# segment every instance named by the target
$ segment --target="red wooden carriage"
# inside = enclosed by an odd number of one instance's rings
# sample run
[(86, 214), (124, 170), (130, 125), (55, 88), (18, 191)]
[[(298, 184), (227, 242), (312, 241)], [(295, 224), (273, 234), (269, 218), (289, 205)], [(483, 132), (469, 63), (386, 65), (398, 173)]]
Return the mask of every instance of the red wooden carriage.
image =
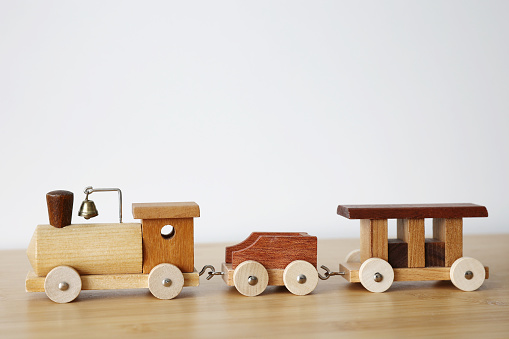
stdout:
[(234, 246), (226, 247), (225, 254), (225, 261), (222, 265), (223, 279), (230, 286), (235, 286), (240, 293), (247, 296), (255, 296), (263, 292), (268, 285), (279, 286), (286, 286), (291, 293), (298, 295), (304, 295), (312, 292), (318, 283), (317, 264), (317, 237), (303, 233), (254, 232), (244, 241)]

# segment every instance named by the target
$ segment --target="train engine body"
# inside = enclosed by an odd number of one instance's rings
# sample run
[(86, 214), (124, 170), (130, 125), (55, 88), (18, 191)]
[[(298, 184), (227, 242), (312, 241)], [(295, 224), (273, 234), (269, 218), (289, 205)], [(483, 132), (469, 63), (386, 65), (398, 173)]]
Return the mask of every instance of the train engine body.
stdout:
[[(76, 298), (80, 290), (138, 288), (149, 288), (154, 295), (161, 299), (170, 299), (177, 295), (184, 286), (199, 286), (199, 277), (194, 267), (194, 217), (200, 217), (199, 206), (193, 202), (175, 202), (173, 203), (143, 203), (133, 204), (133, 216), (137, 219), (141, 219), (141, 223), (74, 224), (59, 228), (49, 225), (41, 225), (37, 226), (27, 250), (27, 255), (33, 269), (27, 274), (26, 287), (27, 292), (46, 292), (54, 302), (68, 302)], [(68, 281), (75, 282), (72, 286)]]

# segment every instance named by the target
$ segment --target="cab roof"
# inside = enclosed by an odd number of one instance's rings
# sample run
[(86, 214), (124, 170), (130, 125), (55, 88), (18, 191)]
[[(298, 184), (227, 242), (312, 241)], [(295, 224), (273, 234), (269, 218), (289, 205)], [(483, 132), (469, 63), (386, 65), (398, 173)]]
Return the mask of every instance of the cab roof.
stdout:
[(191, 218), (200, 216), (200, 210), (198, 204), (194, 202), (158, 202), (154, 203), (133, 203), (132, 208), (133, 218), (138, 219), (153, 219), (176, 218)]

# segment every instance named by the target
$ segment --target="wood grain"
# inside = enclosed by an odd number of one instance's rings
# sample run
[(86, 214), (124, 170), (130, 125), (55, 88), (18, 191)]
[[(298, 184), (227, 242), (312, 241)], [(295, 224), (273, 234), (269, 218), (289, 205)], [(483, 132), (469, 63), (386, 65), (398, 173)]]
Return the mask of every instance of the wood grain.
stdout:
[(267, 236), (294, 236), (307, 235), (307, 233), (289, 232), (252, 232), (245, 240), (237, 244), (225, 247), (225, 263), (232, 263), (232, 252), (244, 249), (250, 246), (262, 235)]
[(441, 241), (431, 238), (427, 238), (425, 241), (425, 267), (445, 267), (445, 243)]
[(46, 197), (48, 210), (49, 220), (49, 224), (57, 228), (61, 228), (70, 225), (72, 220), (73, 199), (74, 197), (72, 192), (64, 190), (57, 190), (46, 193)]
[[(47, 275), (44, 282), (44, 290), (49, 299), (57, 303), (67, 303), (73, 301), (78, 296), (81, 291), (82, 283), (79, 273), (74, 268), (67, 266), (58, 266), (50, 271)], [(64, 290), (59, 287), (61, 283), (65, 283), (67, 287)]]
[[(359, 279), (364, 288), (371, 292), (375, 292), (379, 293), (384, 292), (390, 288), (394, 280), (394, 271), (390, 264), (386, 261), (382, 259), (378, 258), (369, 258), (360, 265), (358, 272)], [(374, 278), (375, 274), (380, 274), (382, 278), (381, 281), (376, 281)]]
[(454, 262), (450, 269), (450, 278), (454, 285), (461, 290), (466, 291), (474, 291), (481, 287), (485, 280), (484, 267), (478, 260), (473, 258), (467, 257), (462, 257)]
[[(267, 271), (264, 266), (257, 262), (252, 260), (248, 260), (239, 264), (234, 271), (233, 276), (233, 281), (236, 288), (238, 292), (246, 296), (256, 296), (264, 292), (268, 284), (269, 279)], [(249, 279), (256, 278), (257, 282), (253, 285), (249, 283)]]
[(132, 210), (133, 218), (138, 219), (156, 219), (179, 218), (191, 218), (200, 216), (200, 210), (198, 205), (194, 202), (161, 202), (157, 203), (132, 203)]
[(27, 255), (37, 276), (44, 276), (55, 267), (64, 265), (72, 267), (78, 271), (80, 275), (89, 274), (109, 274), (142, 273), (142, 246), (141, 223), (113, 223), (111, 224), (76, 224), (61, 228), (56, 228), (50, 225), (41, 225), (37, 226), (27, 250)]
[(486, 207), (474, 204), (466, 203), (460, 203), (456, 204), (406, 204), (372, 205), (339, 205), (336, 213), (349, 219), (410, 219), (433, 218), (453, 218), (476, 217), (487, 217), (488, 213)]
[[(283, 279), (285, 287), (293, 294), (301, 296), (306, 295), (310, 293), (316, 288), (318, 281), (318, 276), (317, 272), (316, 267), (312, 266), (309, 262), (298, 260), (289, 264), (285, 269), (283, 273)], [(299, 278), (304, 278), (304, 280), (299, 280)]]
[[(174, 265), (166, 263), (157, 265), (154, 269), (152, 269), (148, 276), (148, 287), (150, 291), (155, 298), (166, 300), (172, 299), (179, 295), (182, 290), (184, 286), (184, 278), (182, 272)], [(164, 285), (163, 280), (171, 282), (170, 284)]]
[[(171, 218), (167, 219), (142, 219), (143, 237), (143, 273), (148, 274), (156, 266), (162, 263), (168, 263), (177, 266), (183, 273), (188, 272), (192, 272), (194, 268), (194, 245), (193, 218)], [(169, 239), (165, 238), (161, 235), (161, 230), (165, 225), (169, 225), (173, 226), (175, 233), (173, 237)]]
[(387, 220), (380, 220), (360, 219), (360, 251), (361, 263), (370, 258), (377, 257), (387, 261), (388, 259), (388, 233)]
[[(426, 267), (424, 268), (398, 268), (394, 269), (394, 281), (431, 281), (450, 280), (450, 267)], [(339, 268), (346, 273), (343, 277), (348, 281), (353, 283), (360, 282), (359, 275), (360, 263), (342, 263)], [(486, 280), (489, 278), (489, 267), (484, 267)]]
[(425, 267), (425, 226), (424, 219), (397, 219), (397, 237), (408, 244), (408, 250), (407, 261), (408, 267)]
[[(177, 298), (167, 301), (156, 300), (147, 289), (98, 291), (82, 291), (74, 302), (67, 304), (54, 304), (42, 293), (25, 293), (24, 280), (30, 266), (23, 249), (0, 251), (0, 337), (5, 338), (75, 338), (100, 337), (129, 339), (147, 336), (154, 338), (202, 338), (219, 337), (223, 339), (252, 337), (271, 338), (372, 338), (405, 338), (418, 333), (418, 338), (452, 338), (457, 337), (506, 338), (509, 331), (509, 242), (509, 234), (491, 235), (464, 235), (464, 253), (490, 266), (490, 278), (475, 292), (461, 292), (450, 282), (395, 282), (389, 291), (379, 294), (368, 293), (360, 284), (352, 284), (337, 276), (324, 281), (320, 280), (314, 292), (304, 297), (293, 296), (283, 287), (269, 286), (265, 293), (255, 298), (244, 297), (218, 277), (208, 280), (202, 276), (199, 288), (185, 288)], [(348, 252), (359, 247), (359, 238), (349, 239), (318, 239), (318, 262), (336, 271)], [(223, 260), (226, 243), (196, 244), (196, 268), (208, 264), (220, 264)]]
[[(81, 275), (82, 285), (82, 290), (108, 290), (131, 289), (135, 289), (148, 288), (148, 274), (117, 274), (111, 275), (105, 274), (103, 275)], [(44, 292), (44, 283), (45, 277), (40, 277), (30, 270), (25, 279), (25, 288), (26, 292)], [(184, 279), (184, 287), (193, 286), (199, 286), (199, 276), (196, 270), (191, 273), (183, 273)]]
[(433, 238), (445, 243), (445, 266), (450, 266), (458, 259), (463, 256), (463, 222), (461, 218), (454, 219), (434, 218), (433, 221)]
[(253, 260), (258, 262), (263, 265), (266, 269), (285, 269), (287, 265), (296, 260), (303, 260), (309, 262), (316, 268), (317, 264), (317, 238), (306, 233), (264, 233), (258, 235), (256, 239), (252, 242), (242, 242), (248, 247), (242, 248), (236, 247), (231, 256), (232, 267), (235, 269), (239, 264), (247, 260)]
[(398, 239), (388, 239), (388, 261), (390, 265), (394, 268), (404, 268), (408, 267), (408, 244), (402, 240)]
[[(268, 286), (284, 286), (283, 275), (285, 269), (267, 269), (268, 277)], [(226, 273), (222, 277), (224, 282), (229, 286), (234, 286), (233, 275), (235, 270), (232, 266), (232, 264), (226, 263), (222, 263), (221, 271)]]

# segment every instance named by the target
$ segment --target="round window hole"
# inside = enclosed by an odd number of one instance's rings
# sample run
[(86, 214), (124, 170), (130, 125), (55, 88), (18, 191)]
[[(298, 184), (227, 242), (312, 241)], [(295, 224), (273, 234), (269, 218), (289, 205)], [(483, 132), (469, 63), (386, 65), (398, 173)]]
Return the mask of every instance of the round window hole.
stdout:
[(173, 238), (175, 234), (175, 230), (173, 226), (169, 225), (166, 225), (161, 228), (161, 236), (165, 239), (169, 239)]

